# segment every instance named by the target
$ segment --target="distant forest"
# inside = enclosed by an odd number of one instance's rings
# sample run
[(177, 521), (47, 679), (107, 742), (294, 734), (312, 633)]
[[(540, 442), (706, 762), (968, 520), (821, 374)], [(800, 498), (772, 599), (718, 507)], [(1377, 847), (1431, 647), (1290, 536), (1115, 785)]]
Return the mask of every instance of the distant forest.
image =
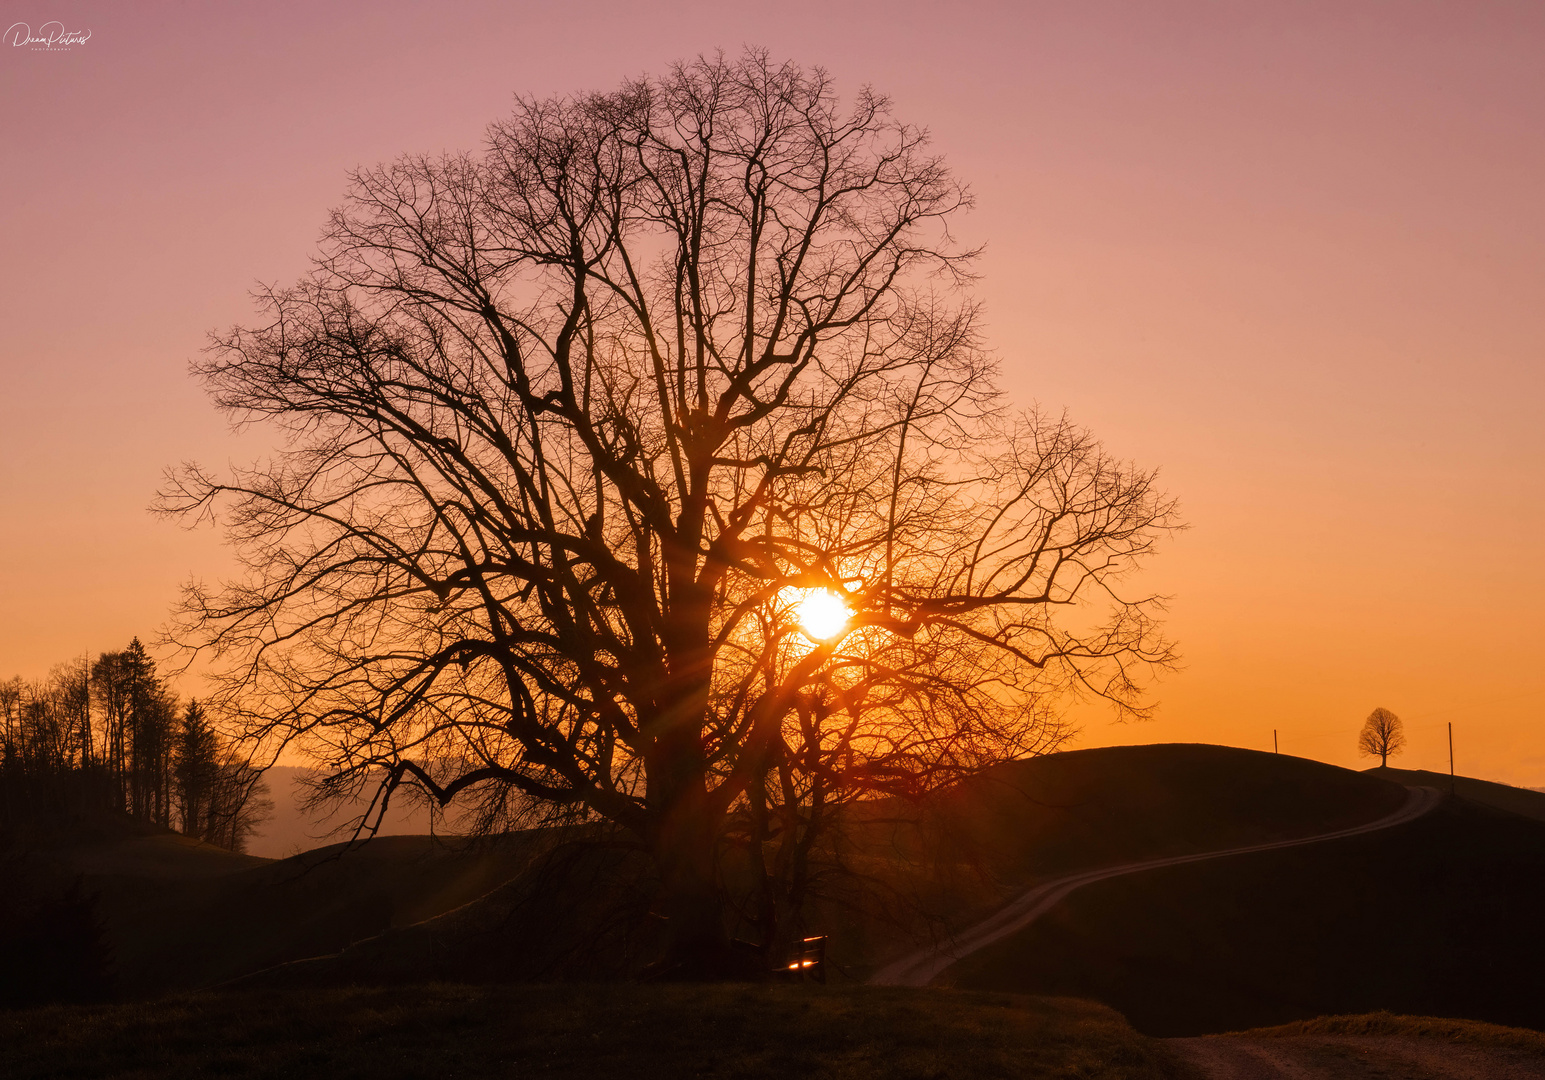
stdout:
[(0, 838), (77, 834), (98, 829), (124, 818), (168, 828), (234, 851), (243, 851), (250, 836), (273, 810), (261, 772), (216, 731), (196, 699), (183, 704), (158, 675), (155, 664), (136, 637), (123, 651), (103, 653), (93, 663), (86, 655), (55, 666), (45, 680), (25, 681), (18, 677), (0, 683)]

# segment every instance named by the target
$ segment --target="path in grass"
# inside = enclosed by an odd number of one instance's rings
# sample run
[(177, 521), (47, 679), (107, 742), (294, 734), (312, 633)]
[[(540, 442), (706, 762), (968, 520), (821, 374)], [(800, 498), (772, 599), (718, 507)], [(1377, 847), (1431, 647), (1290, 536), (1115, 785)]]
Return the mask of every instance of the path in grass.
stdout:
[(1405, 803), (1391, 814), (1366, 824), (1301, 838), (1236, 847), (1222, 850), (1133, 862), (1073, 873), (1052, 879), (1029, 889), (990, 917), (955, 936), (951, 941), (915, 951), (878, 970), (869, 981), (876, 985), (925, 986), (956, 961), (1025, 928), (1081, 886), (1117, 876), (1222, 857), (1313, 844), (1382, 830), (1412, 821), (1436, 807), (1442, 798), (1440, 791), (1426, 787), (1410, 787)]
[(1435, 1038), (1404, 1036), (1362, 1037), (1337, 1036), (1256, 1038), (1249, 1036), (1234, 1035), (1165, 1040), (1166, 1044), (1207, 1080), (1418, 1080), (1545, 1080), (1545, 1057), (1517, 1048), (1457, 1044)]

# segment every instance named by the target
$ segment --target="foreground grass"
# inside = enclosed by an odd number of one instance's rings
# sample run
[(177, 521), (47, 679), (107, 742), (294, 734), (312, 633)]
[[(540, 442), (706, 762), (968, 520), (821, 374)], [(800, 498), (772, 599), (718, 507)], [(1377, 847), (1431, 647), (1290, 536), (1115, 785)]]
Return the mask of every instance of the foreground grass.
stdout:
[(1239, 1033), (1251, 1037), (1351, 1036), (1383, 1037), (1388, 1036), (1419, 1037), (1483, 1047), (1500, 1047), (1545, 1053), (1545, 1033), (1529, 1029), (1510, 1027), (1469, 1020), (1397, 1015), (1385, 1011), (1359, 1015), (1325, 1017)]
[(368, 1077), (374, 1080), (402, 1077), (728, 1077), (919, 1078), (1076, 1077), (1091, 1080), (1144, 1080), (1175, 1075), (1164, 1050), (1133, 1031), (1117, 1013), (1088, 1001), (946, 991), (856, 987), (572, 985), (476, 987), (454, 985), (194, 995), (111, 1006), (57, 1006), (0, 1014), (0, 1075), (15, 1079), (40, 1077)]

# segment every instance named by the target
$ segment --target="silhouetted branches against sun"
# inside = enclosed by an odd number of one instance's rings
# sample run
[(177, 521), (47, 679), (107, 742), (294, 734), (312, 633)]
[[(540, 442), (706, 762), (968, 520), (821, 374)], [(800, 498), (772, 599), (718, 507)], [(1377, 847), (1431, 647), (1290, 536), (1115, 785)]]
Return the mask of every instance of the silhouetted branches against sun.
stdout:
[[(986, 763), (1057, 745), (1056, 695), (1080, 687), (1140, 711), (1133, 670), (1168, 660), (1149, 598), (1128, 599), (1115, 586), (1176, 520), (1150, 474), (1118, 464), (1066, 420), (1004, 411), (966, 289), (974, 256), (947, 229), (971, 197), (913, 127), (868, 88), (843, 108), (827, 75), (750, 52), (736, 61), (706, 57), (606, 94), (520, 102), (477, 154), (409, 158), (356, 172), (309, 278), (259, 295), (263, 324), (218, 336), (196, 373), (233, 418), (277, 424), (289, 439), (279, 456), (221, 480), (190, 468), (171, 482), (161, 506), (177, 514), (218, 513), (245, 554), (247, 577), (219, 590), (190, 589), (178, 638), (221, 659), (224, 707), (255, 736), (304, 745), (342, 780), (369, 774), (417, 784), (444, 804), (465, 793), (601, 818), (629, 831), (655, 858), (677, 958), (706, 964), (726, 943), (716, 863), (731, 818), (761, 814), (755, 857), (787, 863), (841, 801), (876, 792), (916, 793)], [(840, 634), (810, 638), (790, 615), (786, 589), (829, 590), (851, 614)], [(768, 872), (765, 939), (781, 934)]]

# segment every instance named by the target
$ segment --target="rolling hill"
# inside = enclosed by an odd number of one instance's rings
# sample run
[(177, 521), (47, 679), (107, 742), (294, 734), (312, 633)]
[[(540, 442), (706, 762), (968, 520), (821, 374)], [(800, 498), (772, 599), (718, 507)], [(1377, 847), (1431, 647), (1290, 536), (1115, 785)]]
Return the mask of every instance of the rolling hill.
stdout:
[(1538, 915), (1545, 892), (1545, 824), (1460, 797), (1408, 824), (1379, 833), (1320, 844), (1159, 869), (1091, 884), (1025, 930), (956, 964), (941, 980), (960, 988), (1082, 996), (1117, 1008), (1146, 1034), (1175, 1036), (1279, 1024), (1330, 1014), (1383, 1010), (1545, 1029), (1545, 927)]
[[(1527, 1025), (1535, 1014), (1518, 1002), (1520, 974), (1545, 958), (1527, 921), (1545, 863), (1545, 824), (1460, 799), (1422, 823), (1355, 840), (1179, 867), (1102, 883), (1072, 897), (1046, 919), (946, 973), (960, 987), (1088, 996), (1128, 1013), (1144, 1032), (1170, 1034), (1279, 1023), (1328, 1012), (1387, 1008)], [(37, 879), (76, 883), (96, 897), (122, 994), (136, 997), (224, 984), (266, 985), (604, 977), (632, 970), (648, 950), (647, 869), (616, 849), (567, 844), (578, 835), (533, 831), (473, 843), (421, 836), (379, 837), (355, 851), (339, 844), (277, 861), (234, 855), (167, 835), (132, 837), (46, 852), (28, 863)], [(1359, 773), (1296, 758), (1205, 745), (1152, 745), (1076, 751), (1001, 766), (916, 805), (890, 800), (860, 805), (828, 854), (806, 929), (830, 934), (835, 978), (859, 980), (924, 936), (959, 930), (1036, 882), (1077, 869), (1312, 835), (1380, 818), (1406, 796), (1389, 770)], [(1446, 984), (1480, 985), (1493, 970), (1497, 992), (1439, 993)]]
[[(294, 766), (272, 766), (263, 773), (273, 805), (272, 815), (260, 824), (248, 841), (247, 850), (250, 854), (273, 859), (281, 859), (349, 839), (358, 816), (366, 811), (368, 803), (355, 799), (337, 807), (324, 818), (306, 810), (307, 780), (319, 774), (316, 769)], [(425, 835), (434, 831), (427, 808), (410, 800), (398, 798), (392, 802), (379, 830), (381, 836)]]
[(1452, 788), (1453, 793), (1469, 801), (1486, 805), (1536, 820), (1545, 821), (1545, 790), (1521, 788), (1495, 782), (1422, 770), (1404, 770), (1392, 768), (1372, 768), (1366, 773), (1410, 786), (1428, 786), (1447, 793)]

